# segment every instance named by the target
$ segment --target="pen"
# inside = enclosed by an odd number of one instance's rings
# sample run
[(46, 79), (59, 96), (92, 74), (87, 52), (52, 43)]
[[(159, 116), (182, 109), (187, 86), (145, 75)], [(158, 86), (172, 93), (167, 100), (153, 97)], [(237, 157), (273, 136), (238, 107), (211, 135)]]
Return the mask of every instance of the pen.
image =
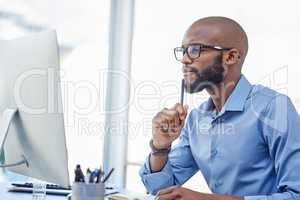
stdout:
[(185, 82), (184, 79), (182, 79), (181, 84), (181, 93), (180, 100), (180, 104), (183, 105), (184, 101), (184, 86)]
[(95, 178), (97, 178), (99, 171), (98, 169), (95, 169), (91, 174), (89, 181), (89, 183), (95, 183)]
[(83, 173), (79, 164), (75, 166), (77, 167), (76, 168), (74, 172), (75, 172), (75, 182), (84, 182), (85, 179)]
[(101, 172), (99, 181), (101, 182), (103, 181), (101, 181), (103, 177), (105, 174), (103, 170), (101, 171), (103, 172)]
[(99, 183), (101, 179), (104, 174), (104, 173), (101, 167), (100, 166), (99, 173), (97, 175), (96, 183)]
[(114, 170), (114, 168), (112, 168), (103, 180), (102, 183), (105, 183), (109, 178), (110, 177)]

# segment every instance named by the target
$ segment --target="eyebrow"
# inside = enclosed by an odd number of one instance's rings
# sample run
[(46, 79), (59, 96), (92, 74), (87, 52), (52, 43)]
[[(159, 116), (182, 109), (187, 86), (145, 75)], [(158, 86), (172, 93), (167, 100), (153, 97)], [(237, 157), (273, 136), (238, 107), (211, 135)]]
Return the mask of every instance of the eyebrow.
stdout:
[(199, 45), (204, 48), (213, 48), (219, 50), (228, 50), (233, 49), (228, 47), (223, 47), (219, 45), (214, 45), (199, 43), (195, 43), (193, 42), (188, 44), (187, 43), (186, 47), (183, 45), (181, 46), (184, 48), (186, 48), (188, 46), (195, 45)]

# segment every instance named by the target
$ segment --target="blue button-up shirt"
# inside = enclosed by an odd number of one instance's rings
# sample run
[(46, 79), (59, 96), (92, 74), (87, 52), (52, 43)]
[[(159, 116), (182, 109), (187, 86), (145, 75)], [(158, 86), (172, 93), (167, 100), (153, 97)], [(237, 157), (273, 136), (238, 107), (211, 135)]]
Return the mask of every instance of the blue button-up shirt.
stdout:
[(296, 110), (291, 101), (287, 96), (260, 85), (251, 85), (243, 75), (219, 113), (214, 112), (214, 105), (211, 99), (205, 102), (199, 107), (190, 112), (177, 144), (173, 146), (165, 166), (160, 172), (151, 173), (149, 163), (149, 156), (140, 172), (143, 182), (149, 192), (155, 194), (158, 190), (175, 185), (182, 185), (200, 169), (212, 193), (242, 196), (247, 200), (257, 200), (266, 199), (273, 200), (300, 199), (300, 119)]

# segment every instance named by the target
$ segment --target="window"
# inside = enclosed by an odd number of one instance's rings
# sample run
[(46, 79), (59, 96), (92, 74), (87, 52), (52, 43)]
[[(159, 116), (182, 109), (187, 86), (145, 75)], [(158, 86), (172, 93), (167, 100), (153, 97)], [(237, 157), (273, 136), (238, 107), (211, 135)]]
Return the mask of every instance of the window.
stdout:
[[(0, 15), (0, 39), (10, 39), (47, 29), (55, 29), (59, 40), (61, 61), (61, 76), (67, 143), (69, 155), (69, 165), (70, 175), (72, 178), (74, 168), (76, 164), (80, 164), (84, 167), (98, 168), (102, 162), (102, 146), (104, 134), (104, 98), (105, 82), (103, 78), (103, 72), (107, 67), (108, 48), (109, 8), (110, 1), (106, 0), (99, 1), (97, 0), (75, 1), (69, 0), (46, 0), (42, 1), (34, 0), (21, 1), (15, 0), (5, 0), (1, 2)], [(15, 179), (16, 175), (11, 178)]]

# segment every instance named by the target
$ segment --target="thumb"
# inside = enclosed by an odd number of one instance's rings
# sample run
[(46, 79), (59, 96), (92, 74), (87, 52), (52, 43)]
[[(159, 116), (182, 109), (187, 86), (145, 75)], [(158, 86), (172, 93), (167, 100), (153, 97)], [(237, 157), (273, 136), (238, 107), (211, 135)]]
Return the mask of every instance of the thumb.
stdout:
[(184, 109), (187, 114), (188, 111), (189, 106), (188, 105), (184, 105)]

